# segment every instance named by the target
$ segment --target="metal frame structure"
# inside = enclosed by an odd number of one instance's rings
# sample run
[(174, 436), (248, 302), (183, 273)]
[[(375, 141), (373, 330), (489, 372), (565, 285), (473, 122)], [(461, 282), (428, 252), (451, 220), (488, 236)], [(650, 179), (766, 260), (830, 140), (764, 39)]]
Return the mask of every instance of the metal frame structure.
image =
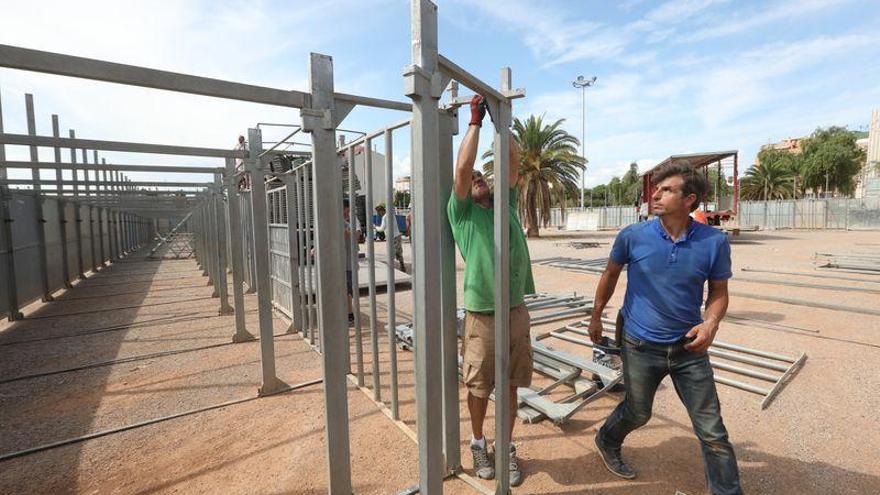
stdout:
[[(16, 47), (0, 44), (0, 67), (298, 109), (302, 132), (311, 136), (310, 174), (303, 167), (279, 174), (269, 166), (276, 149), (263, 151), (260, 127), (248, 130), (247, 148), (219, 149), (94, 140), (60, 136), (56, 125), (52, 136), (23, 135), (0, 132), (0, 153), (5, 145), (31, 146), (33, 158), (28, 162), (7, 162), (1, 153), (2, 170), (13, 167), (32, 168), (32, 191), (40, 201), (50, 192), (73, 205), (77, 221), (111, 220), (83, 234), (74, 232), (80, 251), (94, 251), (95, 245), (81, 243), (108, 225), (113, 241), (106, 251), (98, 247), (89, 263), (80, 258), (76, 267), (81, 274), (109, 252), (119, 255), (146, 243), (157, 232), (156, 215), (170, 213), (180, 218), (192, 211), (186, 227), (196, 234), (195, 256), (220, 300), (220, 313), (229, 313), (226, 274), (231, 266), (236, 331), (232, 342), (254, 339), (244, 326), (243, 291), (245, 280), (258, 299), (262, 378), (260, 396), (291, 390), (275, 374), (272, 321), (269, 220), (265, 177), (278, 178), (296, 193), (284, 192), (284, 203), (273, 203), (273, 208), (285, 208), (288, 226), (287, 249), (292, 329), (300, 331), (322, 353), (328, 490), (332, 494), (351, 494), (347, 389), (349, 341), (345, 311), (341, 170), (337, 162), (336, 129), (356, 105), (413, 113), (412, 118), (356, 140), (348, 146), (382, 137), (386, 142), (387, 216), (394, 222), (391, 146), (393, 130), (411, 122), (414, 199), (414, 325), (418, 346), (415, 357), (420, 493), (441, 494), (443, 479), (460, 472), (454, 245), (443, 206), (452, 190), (453, 166), (452, 138), (458, 128), (456, 90), (448, 106), (438, 105), (443, 92), (454, 80), (485, 97), (494, 118), (496, 170), (501, 177), (507, 177), (512, 99), (524, 96), (523, 90), (512, 90), (510, 69), (502, 69), (500, 89), (494, 89), (437, 52), (437, 7), (428, 0), (411, 0), (412, 30), (412, 64), (403, 71), (405, 92), (411, 103), (338, 93), (334, 89), (332, 57), (311, 53), (308, 92), (270, 88)], [(508, 454), (508, 318), (496, 318), (498, 396), (496, 442), (498, 448), (496, 494), (509, 492)], [(225, 161), (214, 168), (99, 163), (97, 154), (89, 164), (86, 149), (208, 157)], [(506, 287), (509, 279), (508, 189), (502, 186), (495, 193), (496, 286)], [(209, 173), (214, 180), (202, 183), (131, 181), (122, 172)], [(388, 326), (389, 348), (395, 353), (393, 250), (390, 241), (387, 246)], [(371, 351), (378, 355), (374, 247), (369, 245)], [(37, 147), (56, 147), (56, 163), (34, 165)], [(509, 293), (499, 289), (494, 306), (499, 314), (509, 313)], [(398, 418), (394, 362), (392, 357), (391, 418)], [(357, 374), (352, 378), (363, 384), (362, 353), (358, 328)], [(10, 185), (28, 185), (2, 174), (0, 181), (4, 200)], [(57, 171), (54, 180), (41, 180), (38, 171), (43, 168)], [(0, 242), (10, 245), (9, 223), (4, 221)], [(71, 148), (70, 163), (60, 163), (60, 147)], [(378, 373), (374, 372), (374, 398), (379, 399)], [(8, 219), (8, 201), (0, 201), (4, 220)], [(175, 189), (145, 192), (144, 187), (161, 187)], [(75, 150), (82, 150), (82, 163), (77, 163)], [(242, 177), (251, 188), (239, 188)], [(307, 249), (315, 249), (314, 265)], [(14, 277), (3, 277), (14, 286)]]
[[(760, 395), (764, 397), (761, 403), (761, 410), (766, 409), (785, 386), (803, 366), (807, 358), (806, 353), (802, 353), (796, 358), (766, 351), (715, 340), (707, 351), (710, 357), (714, 358), (711, 362), (712, 368), (773, 384), (771, 388), (766, 388), (726, 376), (714, 375), (715, 382)], [(590, 340), (570, 336), (566, 333), (572, 333), (585, 337), (589, 336), (587, 320), (571, 325), (566, 325), (558, 329), (539, 335), (536, 340), (541, 340), (552, 337), (564, 341), (588, 347), (595, 348)], [(602, 318), (602, 322), (608, 326), (607, 333), (614, 334), (617, 321)], [(730, 363), (742, 363), (750, 366), (749, 368)], [(770, 373), (775, 371), (781, 374)]]

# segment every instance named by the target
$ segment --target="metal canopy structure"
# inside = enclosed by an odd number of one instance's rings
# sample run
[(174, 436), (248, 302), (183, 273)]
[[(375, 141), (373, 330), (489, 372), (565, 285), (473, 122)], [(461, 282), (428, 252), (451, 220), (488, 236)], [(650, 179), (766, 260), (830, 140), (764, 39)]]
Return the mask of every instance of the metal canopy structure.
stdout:
[[(715, 190), (715, 204), (714, 211), (707, 212), (710, 221), (720, 226), (721, 220), (728, 220), (737, 215), (739, 203), (738, 154), (738, 150), (709, 152), (672, 155), (641, 175), (642, 183), (642, 189), (641, 200), (643, 204), (649, 204), (655, 189), (651, 181), (653, 172), (660, 167), (670, 164), (677, 164), (689, 166), (695, 169), (703, 169), (708, 178), (708, 166), (716, 164), (716, 182), (713, 186)], [(722, 210), (719, 202), (720, 198), (719, 193), (722, 187), (721, 181), (722, 171), (722, 161), (732, 159), (732, 180), (733, 194), (731, 208)], [(708, 203), (709, 198), (704, 198), (703, 207)]]
[[(273, 160), (286, 152), (277, 145), (264, 150), (260, 126), (248, 129), (246, 142), (229, 149), (76, 138), (74, 130), (62, 138), (55, 115), (52, 136), (38, 136), (30, 124), (28, 134), (5, 133), (0, 126), (0, 203), (4, 220), (8, 218), (9, 195), (29, 196), (44, 205), (55, 202), (79, 216), (95, 211), (109, 221), (111, 261), (144, 245), (158, 233), (157, 216), (175, 217), (173, 240), (185, 231), (191, 233), (197, 259), (218, 300), (220, 314), (235, 314), (234, 343), (255, 339), (245, 327), (243, 290), (257, 293), (262, 380), (260, 396), (292, 390), (276, 376), (272, 321), (274, 307), (287, 300), (292, 332), (300, 332), (322, 353), (328, 492), (334, 494), (352, 494), (349, 442), (348, 383), (351, 379), (380, 402), (374, 246), (368, 243), (370, 329), (374, 368), (372, 390), (364, 387), (360, 321), (356, 321), (356, 373), (351, 373), (345, 294), (345, 249), (342, 218), (343, 180), (338, 155), (382, 139), (386, 152), (385, 168), (387, 219), (394, 222), (392, 153), (393, 131), (411, 125), (414, 211), (414, 309), (417, 430), (420, 494), (442, 494), (443, 480), (453, 474), (466, 479), (460, 468), (455, 252), (444, 206), (453, 186), (453, 136), (457, 133), (458, 83), (484, 96), (494, 119), (494, 146), (497, 174), (507, 176), (512, 100), (525, 94), (512, 88), (511, 69), (502, 69), (497, 90), (438, 52), (437, 6), (427, 0), (411, 0), (412, 64), (403, 70), (404, 92), (410, 103), (335, 92), (332, 57), (315, 53), (310, 55), (308, 92), (246, 84), (17, 47), (0, 44), (0, 67), (183, 93), (299, 109), (301, 124), (283, 142), (300, 132), (310, 137), (310, 160), (283, 171), (273, 167)], [(509, 455), (508, 318), (497, 318), (496, 327), (497, 424), (496, 493), (509, 493)], [(336, 149), (336, 130), (357, 105), (412, 113), (405, 118)], [(509, 276), (508, 188), (500, 187), (495, 194), (495, 234), (496, 286), (507, 287)], [(391, 410), (379, 403), (392, 419), (398, 418), (393, 253), (390, 241), (387, 245), (388, 324), (386, 328), (390, 350)], [(181, 156), (180, 166), (100, 163), (98, 150)], [(206, 182), (131, 181), (124, 172), (206, 173)], [(5, 161), (4, 145), (30, 146), (31, 161)], [(220, 163), (205, 168), (189, 166), (182, 160), (191, 156), (214, 158)], [(502, 315), (510, 311), (509, 293), (496, 290), (495, 308)], [(8, 179), (6, 169), (32, 169), (31, 180)], [(55, 148), (54, 161), (38, 162), (37, 147)], [(1, 241), (11, 247), (9, 223), (4, 222)], [(232, 306), (228, 301), (226, 271), (232, 270)], [(55, 170), (55, 180), (42, 180), (40, 169)], [(13, 266), (14, 249), (9, 248), (3, 266)], [(367, 173), (367, 204), (371, 204), (371, 174)], [(440, 100), (448, 87), (451, 99), (441, 107)], [(70, 149), (69, 161), (62, 161), (61, 148)], [(29, 124), (33, 117), (32, 98), (28, 97)], [(42, 223), (45, 215), (31, 213), (34, 222)], [(157, 243), (168, 243), (168, 236), (158, 236)], [(374, 166), (367, 152), (366, 170)], [(44, 296), (53, 288), (45, 283)], [(168, 188), (151, 192), (147, 187)]]

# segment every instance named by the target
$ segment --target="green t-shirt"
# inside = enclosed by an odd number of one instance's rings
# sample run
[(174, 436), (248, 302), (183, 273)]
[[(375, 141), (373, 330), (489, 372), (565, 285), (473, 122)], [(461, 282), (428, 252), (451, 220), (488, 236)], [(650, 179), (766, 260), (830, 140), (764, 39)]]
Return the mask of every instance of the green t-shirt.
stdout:
[[(469, 311), (478, 312), (494, 312), (495, 283), (494, 258), (494, 211), (477, 205), (469, 194), (465, 199), (459, 199), (453, 190), (448, 203), (448, 216), (454, 239), (465, 262), (464, 287), (464, 308)], [(535, 292), (530, 260), (527, 244), (517, 213), (517, 189), (513, 188), (509, 192), (510, 222), (510, 276), (509, 280), (510, 306), (514, 307), (523, 302), (525, 294), (530, 294)]]

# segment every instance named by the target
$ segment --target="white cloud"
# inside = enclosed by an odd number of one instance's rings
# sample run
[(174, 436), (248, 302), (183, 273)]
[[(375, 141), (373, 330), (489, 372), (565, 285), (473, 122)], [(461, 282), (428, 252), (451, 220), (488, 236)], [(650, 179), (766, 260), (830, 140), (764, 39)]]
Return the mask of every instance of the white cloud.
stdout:
[(702, 41), (744, 32), (776, 22), (813, 14), (853, 1), (851, 0), (790, 0), (766, 9), (763, 5), (760, 12), (739, 13), (735, 16), (725, 15), (707, 23), (708, 27), (701, 28), (688, 35), (682, 37), (677, 41), (686, 42)]

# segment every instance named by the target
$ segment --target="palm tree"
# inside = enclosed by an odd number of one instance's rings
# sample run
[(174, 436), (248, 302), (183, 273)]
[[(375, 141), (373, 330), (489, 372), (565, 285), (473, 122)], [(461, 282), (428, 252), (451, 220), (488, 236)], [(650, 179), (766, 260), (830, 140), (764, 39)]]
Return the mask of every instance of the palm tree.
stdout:
[[(565, 119), (560, 119), (550, 125), (543, 124), (543, 116), (530, 115), (524, 122), (518, 118), (514, 119), (512, 137), (519, 146), (521, 152), (519, 168), (520, 172), (518, 205), (520, 218), (524, 220), (528, 237), (539, 237), (539, 227), (542, 222), (545, 228), (550, 223), (551, 205), (551, 198), (555, 194), (565, 213), (565, 191), (572, 195), (577, 192), (579, 174), (585, 169), (586, 159), (577, 153), (578, 140), (560, 127)], [(486, 175), (492, 175), (493, 161), (483, 163), (483, 170)], [(492, 158), (494, 152), (490, 150), (483, 154), (483, 159)]]
[(749, 168), (741, 182), (740, 195), (742, 199), (751, 200), (757, 200), (784, 199), (793, 195), (794, 175), (791, 170), (778, 162), (767, 161)]

